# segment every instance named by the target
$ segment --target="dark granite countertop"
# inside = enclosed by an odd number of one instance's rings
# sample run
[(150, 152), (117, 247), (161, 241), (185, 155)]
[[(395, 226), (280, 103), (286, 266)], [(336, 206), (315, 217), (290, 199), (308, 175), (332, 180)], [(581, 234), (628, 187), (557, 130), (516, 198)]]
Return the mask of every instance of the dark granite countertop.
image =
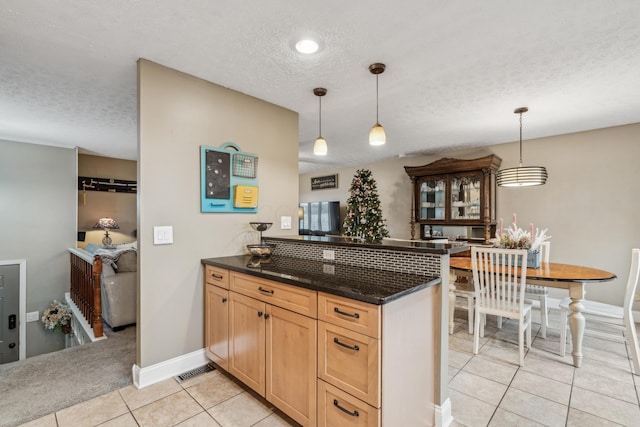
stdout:
[(288, 284), (305, 288), (324, 292), (378, 305), (384, 304), (424, 288), (441, 283), (441, 279), (437, 277), (431, 277), (357, 267), (340, 264), (328, 264), (318, 261), (281, 256), (275, 256), (265, 259), (257, 260), (249, 256), (240, 256), (236, 256), (201, 259), (202, 263)]
[(437, 254), (453, 254), (466, 251), (470, 248), (467, 242), (434, 243), (427, 240), (403, 240), (385, 239), (376, 243), (368, 243), (352, 238), (341, 236), (323, 236), (301, 235), (293, 235), (289, 236), (263, 236), (264, 241), (285, 241), (291, 243), (314, 243), (338, 246), (353, 246), (376, 249), (387, 249), (391, 250)]

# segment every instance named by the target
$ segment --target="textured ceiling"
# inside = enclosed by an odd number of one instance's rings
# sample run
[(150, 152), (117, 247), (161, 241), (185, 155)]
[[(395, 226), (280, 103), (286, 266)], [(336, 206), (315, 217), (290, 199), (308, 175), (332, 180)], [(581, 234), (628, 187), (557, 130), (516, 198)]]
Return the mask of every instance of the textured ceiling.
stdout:
[[(403, 154), (428, 153), (518, 140), (518, 120), (512, 109), (526, 105), (531, 110), (524, 117), (524, 139), (640, 122), (640, 2), (636, 0), (507, 0), (467, 1), (416, 0), (394, 1), (366, 0), (309, 2), (288, 0), (253, 1), (247, 0), (113, 0), (109, 1), (1, 0), (0, 5), (0, 139), (80, 148), (80, 152), (135, 160), (137, 152), (136, 60), (141, 57), (299, 112), (300, 116), (300, 173), (323, 171), (341, 166), (367, 163)], [(388, 70), (379, 77), (380, 121), (387, 131), (387, 144), (381, 147), (368, 146), (368, 130), (375, 122), (375, 77), (368, 72), (369, 63), (384, 62)], [(329, 91), (322, 101), (322, 132), (329, 145), (329, 155), (322, 158), (312, 155), (312, 144), (318, 133), (318, 101), (311, 89), (324, 86)], [(303, 34), (318, 38), (322, 47), (316, 55), (304, 56), (293, 51), (292, 44)]]

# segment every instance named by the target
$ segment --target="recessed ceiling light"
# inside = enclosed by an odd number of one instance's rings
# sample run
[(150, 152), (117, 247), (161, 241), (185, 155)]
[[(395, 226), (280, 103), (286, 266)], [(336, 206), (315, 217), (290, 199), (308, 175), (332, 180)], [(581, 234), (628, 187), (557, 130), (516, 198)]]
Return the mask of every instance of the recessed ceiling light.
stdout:
[(317, 42), (313, 40), (309, 39), (302, 39), (295, 44), (295, 47), (298, 52), (305, 54), (310, 54), (314, 53), (318, 50), (319, 46)]

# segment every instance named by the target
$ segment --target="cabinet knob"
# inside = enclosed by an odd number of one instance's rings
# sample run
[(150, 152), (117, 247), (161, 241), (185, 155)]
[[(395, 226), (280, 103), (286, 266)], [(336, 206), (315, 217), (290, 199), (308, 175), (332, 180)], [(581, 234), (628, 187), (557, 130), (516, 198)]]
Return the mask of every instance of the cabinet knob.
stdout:
[(262, 311), (258, 311), (258, 317), (260, 317), (264, 314), (263, 313)]
[(264, 317), (265, 320), (269, 318), (269, 314), (267, 312), (266, 314), (265, 312)]
[(222, 303), (225, 303), (227, 300), (227, 298), (225, 297), (222, 298)]

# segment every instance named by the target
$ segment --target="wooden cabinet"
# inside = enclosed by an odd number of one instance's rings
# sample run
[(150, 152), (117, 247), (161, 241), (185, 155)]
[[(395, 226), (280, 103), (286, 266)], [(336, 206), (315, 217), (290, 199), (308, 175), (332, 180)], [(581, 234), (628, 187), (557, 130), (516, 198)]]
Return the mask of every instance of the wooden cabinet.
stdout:
[[(217, 284), (227, 282), (229, 289), (206, 282), (206, 353), (209, 358), (303, 426), (339, 427), (344, 426), (372, 427), (404, 425), (433, 425), (435, 393), (435, 333), (438, 317), (436, 287), (428, 287), (381, 305), (370, 304), (339, 296), (310, 290), (241, 273), (227, 272)], [(225, 346), (225, 315), (228, 346)]]
[[(228, 299), (228, 368), (219, 365), (299, 423), (306, 426), (316, 426), (317, 358), (317, 292), (230, 271), (228, 278), (230, 287)], [(224, 312), (218, 315), (206, 314), (207, 320), (225, 316)], [(216, 363), (216, 354), (207, 350), (207, 355)], [(215, 304), (207, 304), (208, 310), (219, 308), (226, 309)]]
[[(442, 226), (470, 226), (481, 231), (476, 235), (467, 235), (467, 239), (486, 242), (495, 235), (496, 215), (496, 185), (495, 176), (502, 160), (494, 154), (477, 159), (465, 160), (445, 158), (423, 166), (405, 166), (405, 170), (411, 179), (412, 185), (411, 226), (411, 238), (427, 239), (437, 237), (438, 230)], [(418, 236), (416, 236), (416, 224), (418, 228)]]
[(433, 330), (436, 323), (436, 313), (434, 301), (434, 288), (430, 287), (379, 306), (319, 292), (318, 301), (318, 426), (326, 427), (343, 426), (401, 426), (434, 425), (434, 407), (427, 402), (434, 402), (434, 365), (435, 351)]
[(206, 290), (205, 331), (205, 349), (207, 357), (224, 369), (228, 371), (228, 337), (229, 329), (228, 325), (229, 317), (229, 291), (220, 287), (208, 283), (204, 285)]
[(264, 397), (266, 380), (265, 375), (265, 325), (264, 321), (265, 303), (255, 299), (230, 291), (229, 328), (229, 372), (245, 384)]
[(302, 425), (316, 426), (316, 345), (317, 339), (316, 326), (317, 320), (294, 312), (267, 304), (266, 337), (266, 399)]

